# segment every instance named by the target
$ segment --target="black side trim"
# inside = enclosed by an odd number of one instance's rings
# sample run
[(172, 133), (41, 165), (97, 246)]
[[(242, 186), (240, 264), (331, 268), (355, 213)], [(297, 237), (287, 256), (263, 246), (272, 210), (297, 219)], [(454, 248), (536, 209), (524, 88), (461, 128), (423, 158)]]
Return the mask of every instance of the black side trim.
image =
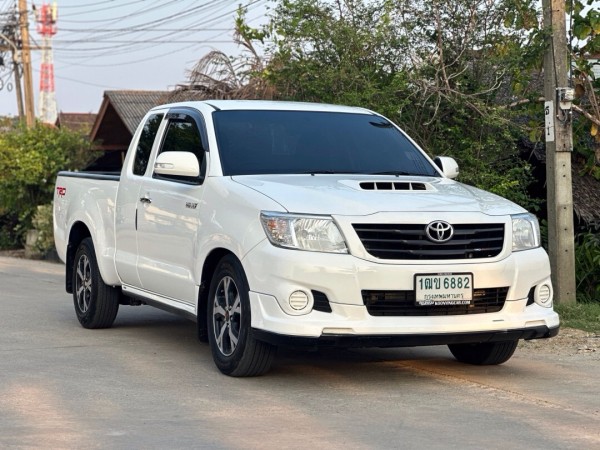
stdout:
[(57, 176), (65, 177), (80, 178), (100, 180), (107, 180), (120, 181), (120, 173), (100, 172), (80, 172), (64, 171), (60, 171)]
[(123, 295), (124, 295), (138, 301), (142, 304), (146, 304), (148, 305), (162, 310), (186, 318), (196, 323), (197, 319), (195, 315), (186, 311), (181, 310), (177, 308), (167, 305), (157, 301), (149, 299), (143, 296), (137, 295), (126, 291), (122, 291)]
[(452, 333), (420, 335), (323, 335), (317, 338), (302, 337), (283, 335), (253, 328), (252, 333), (255, 338), (275, 345), (310, 348), (335, 347), (357, 348), (362, 347), (403, 347), (475, 343), (507, 341), (521, 339), (528, 340), (555, 337), (559, 331), (559, 327), (551, 328), (544, 326), (498, 331), (466, 333)]

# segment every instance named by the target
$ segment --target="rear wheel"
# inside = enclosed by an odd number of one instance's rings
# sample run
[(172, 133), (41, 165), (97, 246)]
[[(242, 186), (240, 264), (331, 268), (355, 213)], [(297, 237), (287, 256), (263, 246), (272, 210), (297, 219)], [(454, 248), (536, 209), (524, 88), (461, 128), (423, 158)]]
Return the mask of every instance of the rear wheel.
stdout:
[(81, 243), (74, 258), (73, 277), (73, 297), (76, 314), (81, 325), (85, 328), (91, 329), (111, 327), (118, 312), (120, 293), (117, 289), (107, 285), (102, 280), (98, 267), (93, 243), (91, 238), (86, 238)]
[(242, 266), (235, 257), (229, 255), (222, 258), (218, 265), (211, 282), (208, 301), (208, 337), (214, 361), (221, 372), (227, 375), (238, 377), (258, 376), (269, 370), (276, 351), (276, 347), (267, 343), (257, 340), (252, 336), (250, 328), (251, 316), (248, 284)]
[(465, 363), (477, 365), (496, 365), (501, 364), (509, 360), (515, 352), (518, 344), (518, 340), (506, 341), (488, 343), (466, 344), (452, 344), (448, 345), (451, 352), (458, 361)]

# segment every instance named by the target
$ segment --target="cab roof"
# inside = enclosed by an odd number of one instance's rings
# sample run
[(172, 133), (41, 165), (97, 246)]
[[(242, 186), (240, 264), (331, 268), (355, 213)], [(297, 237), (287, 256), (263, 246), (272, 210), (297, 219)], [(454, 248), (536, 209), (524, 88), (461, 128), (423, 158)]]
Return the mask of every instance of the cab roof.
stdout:
[(265, 110), (298, 111), (332, 112), (374, 114), (372, 111), (364, 108), (338, 105), (316, 103), (281, 101), (251, 100), (206, 100), (200, 101), (181, 102), (158, 106), (154, 109), (169, 107), (171, 108), (180, 106), (191, 107), (197, 109), (199, 105), (208, 105), (217, 110)]

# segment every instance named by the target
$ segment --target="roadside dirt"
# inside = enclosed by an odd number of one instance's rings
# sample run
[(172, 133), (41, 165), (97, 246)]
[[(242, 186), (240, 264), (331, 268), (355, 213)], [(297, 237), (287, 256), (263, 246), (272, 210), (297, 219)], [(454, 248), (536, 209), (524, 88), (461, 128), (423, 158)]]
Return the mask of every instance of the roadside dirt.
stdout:
[(543, 352), (558, 355), (565, 356), (582, 355), (590, 357), (593, 359), (600, 359), (600, 335), (571, 328), (562, 328), (557, 336), (550, 339), (544, 339), (528, 341), (521, 341), (519, 347), (519, 351)]
[(25, 257), (25, 250), (23, 249), (16, 249), (12, 250), (0, 250), (0, 256), (4, 257), (23, 258)]

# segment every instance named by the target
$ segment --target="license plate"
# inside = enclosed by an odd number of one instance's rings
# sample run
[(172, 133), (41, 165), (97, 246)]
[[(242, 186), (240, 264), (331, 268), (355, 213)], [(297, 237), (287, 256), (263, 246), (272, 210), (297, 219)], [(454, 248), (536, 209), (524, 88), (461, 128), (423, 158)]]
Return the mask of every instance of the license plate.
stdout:
[(473, 294), (473, 277), (472, 273), (461, 273), (451, 274), (429, 274), (415, 275), (415, 288), (416, 304), (422, 306), (467, 305), (471, 303)]

